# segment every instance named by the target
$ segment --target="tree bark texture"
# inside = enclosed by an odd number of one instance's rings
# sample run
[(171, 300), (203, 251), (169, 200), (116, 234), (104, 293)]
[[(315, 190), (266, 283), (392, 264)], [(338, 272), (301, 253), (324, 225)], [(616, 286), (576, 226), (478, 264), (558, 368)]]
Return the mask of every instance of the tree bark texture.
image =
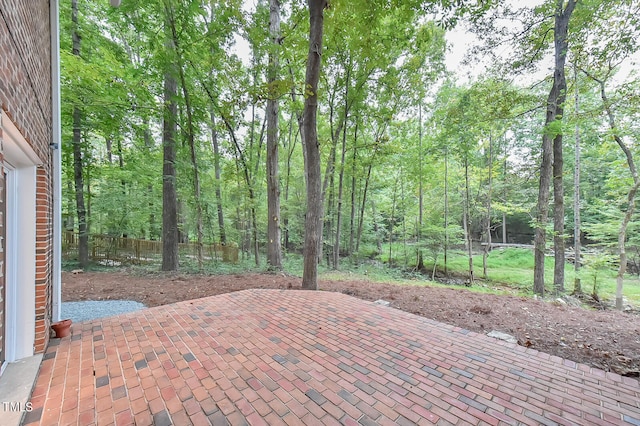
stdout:
[(280, 45), (280, 0), (270, 0), (270, 33), (272, 44), (272, 49), (269, 53), (268, 82), (270, 93), (266, 108), (267, 128), (267, 156), (266, 160), (267, 174), (267, 200), (268, 214), (267, 237), (267, 261), (269, 269), (276, 270), (282, 270), (282, 259), (280, 213), (279, 151), (278, 140), (279, 111), (278, 96), (275, 89), (275, 84), (278, 78), (279, 56), (278, 49)]
[(184, 72), (182, 53), (178, 41), (178, 36), (174, 19), (172, 14), (169, 14), (169, 21), (171, 28), (172, 39), (175, 50), (181, 86), (184, 99), (187, 118), (187, 138), (189, 145), (191, 162), (193, 169), (193, 177), (194, 197), (196, 208), (196, 223), (197, 253), (198, 267), (201, 271), (203, 267), (203, 211), (201, 195), (199, 172), (195, 143), (195, 133), (191, 99)]
[(302, 288), (316, 290), (317, 286), (318, 264), (318, 253), (321, 240), (321, 228), (323, 212), (322, 187), (322, 180), (320, 165), (320, 149), (317, 132), (318, 86), (322, 56), (323, 29), (324, 23), (324, 10), (327, 6), (327, 0), (308, 0), (310, 19), (309, 47), (305, 80), (305, 102), (303, 114), (303, 139), (306, 151), (305, 166), (307, 181), (307, 211), (305, 221), (304, 261)]
[[(176, 160), (176, 144), (175, 140), (177, 131), (177, 86), (175, 66), (168, 64), (164, 78), (164, 109), (163, 132), (163, 198), (162, 231), (163, 250), (162, 257), (162, 271), (174, 271), (178, 269), (179, 259), (179, 253), (178, 210), (176, 172), (175, 164)], [(174, 47), (171, 41), (170, 31), (167, 27), (167, 49), (172, 52)]]
[[(82, 112), (78, 106), (74, 106), (73, 111), (73, 135), (72, 139), (73, 151), (74, 177), (75, 189), (76, 209), (78, 220), (78, 234), (79, 238), (78, 251), (78, 261), (80, 268), (84, 268), (88, 266), (89, 260), (89, 231), (84, 196), (84, 182), (83, 167), (82, 148), (81, 144), (82, 140)], [(72, 21), (73, 25), (72, 42), (72, 52), (74, 56), (80, 56), (81, 38), (78, 32), (78, 13), (77, 0), (72, 0)]]
[(556, 0), (554, 23), (554, 54), (555, 62), (554, 67), (553, 84), (547, 100), (547, 108), (542, 145), (542, 161), (540, 171), (540, 181), (538, 197), (534, 246), (535, 257), (534, 276), (534, 294), (544, 295), (544, 271), (546, 244), (546, 225), (548, 220), (550, 189), (552, 177), (554, 185), (554, 249), (555, 255), (554, 286), (557, 291), (564, 287), (564, 213), (562, 179), (563, 160), (562, 155), (562, 133), (552, 125), (557, 120), (562, 120), (563, 104), (566, 99), (565, 63), (568, 50), (568, 31), (570, 18), (576, 4), (577, 0), (569, 0), (565, 7), (564, 0)]

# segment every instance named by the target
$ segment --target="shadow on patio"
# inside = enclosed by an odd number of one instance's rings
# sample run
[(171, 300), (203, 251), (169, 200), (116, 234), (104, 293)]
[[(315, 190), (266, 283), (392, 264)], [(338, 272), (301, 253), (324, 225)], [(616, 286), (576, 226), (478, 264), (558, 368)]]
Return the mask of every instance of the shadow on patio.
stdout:
[(276, 290), (250, 290), (159, 307), (99, 320), (74, 324), (72, 337), (52, 341), (45, 355), (31, 401), (35, 410), (26, 414), (22, 424), (142, 425), (343, 424), (507, 424), (640, 424), (640, 383), (635, 379), (623, 377), (427, 319), (337, 293)]

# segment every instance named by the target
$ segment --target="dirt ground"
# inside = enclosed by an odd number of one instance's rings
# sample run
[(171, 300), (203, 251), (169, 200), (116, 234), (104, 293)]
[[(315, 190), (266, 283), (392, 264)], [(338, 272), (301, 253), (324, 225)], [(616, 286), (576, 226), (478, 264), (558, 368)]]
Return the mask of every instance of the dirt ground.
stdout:
[[(515, 336), (519, 344), (618, 374), (638, 377), (640, 373), (640, 315), (607, 310), (592, 310), (551, 302), (518, 297), (476, 293), (457, 288), (441, 288), (421, 286), (405, 286), (357, 281), (319, 281), (320, 290), (340, 292), (370, 301), (381, 299), (391, 302), (392, 307), (478, 332), (500, 331)], [(117, 272), (63, 273), (63, 301), (124, 299), (138, 301), (150, 307), (252, 288), (300, 289), (302, 279), (278, 274), (245, 274), (205, 276), (201, 275), (163, 274), (136, 275), (125, 270)]]

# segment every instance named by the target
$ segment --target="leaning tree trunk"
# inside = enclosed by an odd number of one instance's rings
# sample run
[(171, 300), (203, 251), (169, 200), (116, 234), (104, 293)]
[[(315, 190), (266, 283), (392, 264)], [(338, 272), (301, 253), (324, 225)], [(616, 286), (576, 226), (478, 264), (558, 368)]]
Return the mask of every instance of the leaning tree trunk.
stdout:
[(623, 293), (624, 277), (627, 267), (626, 240), (628, 226), (631, 221), (635, 208), (635, 197), (640, 187), (640, 180), (635, 163), (632, 152), (627, 146), (617, 132), (617, 128), (614, 114), (609, 100), (606, 93), (604, 80), (599, 80), (592, 76), (589, 76), (600, 84), (601, 97), (607, 116), (610, 128), (613, 134), (613, 138), (624, 153), (634, 182), (627, 195), (627, 209), (624, 217), (619, 229), (618, 236), (619, 266), (616, 281), (616, 309), (623, 310)]
[(251, 230), (253, 246), (254, 259), (256, 266), (259, 266), (259, 256), (257, 234), (256, 196), (253, 185), (253, 180), (251, 176), (250, 164), (250, 160), (248, 161), (237, 139), (234, 128), (228, 119), (228, 118), (223, 115), (222, 116), (223, 121), (235, 148), (236, 160), (236, 165), (238, 169), (241, 169), (247, 189), (250, 204)]
[(368, 165), (367, 174), (365, 180), (360, 207), (358, 223), (357, 235), (356, 236), (355, 251), (359, 253), (359, 248), (362, 236), (364, 219), (364, 215), (367, 199), (368, 189), (370, 181), (373, 162)]
[[(568, 48), (568, 31), (569, 21), (576, 4), (577, 0), (569, 0), (565, 8), (563, 0), (556, 0), (554, 31), (555, 60), (553, 84), (547, 100), (547, 109), (542, 146), (542, 158), (536, 220), (536, 229), (534, 243), (535, 260), (534, 271), (534, 293), (544, 296), (544, 269), (546, 245), (546, 225), (548, 220), (549, 202), (549, 191), (553, 171), (554, 179), (554, 191), (555, 213), (554, 220), (556, 265), (554, 273), (554, 285), (557, 291), (564, 287), (564, 219), (559, 217), (560, 212), (564, 213), (562, 189), (562, 133), (552, 134), (552, 124), (558, 120), (562, 120), (563, 109), (562, 105), (566, 99), (566, 88), (565, 65)], [(553, 159), (554, 154), (561, 157)]]
[(278, 95), (275, 87), (278, 74), (278, 66), (279, 58), (278, 50), (280, 43), (280, 0), (270, 0), (270, 33), (272, 44), (272, 49), (269, 54), (268, 81), (270, 93), (266, 108), (267, 124), (267, 156), (266, 160), (267, 172), (267, 198), (268, 214), (267, 237), (267, 261), (269, 269), (276, 270), (282, 270), (282, 259), (280, 213), (280, 196), (278, 138)]
[(307, 94), (303, 114), (303, 137), (306, 153), (305, 167), (307, 179), (307, 210), (305, 222), (304, 261), (302, 288), (317, 290), (318, 253), (321, 240), (323, 208), (321, 172), (320, 165), (320, 149), (317, 132), (318, 81), (319, 83), (322, 50), (324, 15), (324, 10), (328, 5), (327, 0), (308, 0), (310, 19), (309, 46), (305, 84)]
[[(87, 267), (89, 262), (89, 233), (87, 215), (84, 197), (84, 185), (83, 166), (81, 142), (82, 137), (81, 133), (82, 127), (82, 114), (79, 106), (73, 106), (73, 137), (72, 141), (73, 149), (76, 208), (78, 220), (78, 231), (79, 235), (78, 250), (78, 261), (81, 268)], [(81, 39), (77, 29), (78, 25), (78, 13), (77, 0), (72, 0), (72, 21), (73, 25), (72, 44), (72, 52), (74, 56), (80, 56)]]

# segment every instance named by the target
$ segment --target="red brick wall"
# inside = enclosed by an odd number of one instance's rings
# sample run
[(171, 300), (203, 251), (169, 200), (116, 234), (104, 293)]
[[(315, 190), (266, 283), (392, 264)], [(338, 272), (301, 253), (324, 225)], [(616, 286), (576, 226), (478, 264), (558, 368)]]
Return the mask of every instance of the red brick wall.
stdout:
[(53, 212), (52, 155), (49, 144), (52, 140), (51, 68), (50, 16), (48, 0), (32, 0), (26, 1), (0, 0), (0, 105), (44, 163), (37, 171), (36, 280), (34, 284), (36, 288), (36, 339), (34, 343), (36, 352), (42, 352), (48, 344), (51, 309)]

